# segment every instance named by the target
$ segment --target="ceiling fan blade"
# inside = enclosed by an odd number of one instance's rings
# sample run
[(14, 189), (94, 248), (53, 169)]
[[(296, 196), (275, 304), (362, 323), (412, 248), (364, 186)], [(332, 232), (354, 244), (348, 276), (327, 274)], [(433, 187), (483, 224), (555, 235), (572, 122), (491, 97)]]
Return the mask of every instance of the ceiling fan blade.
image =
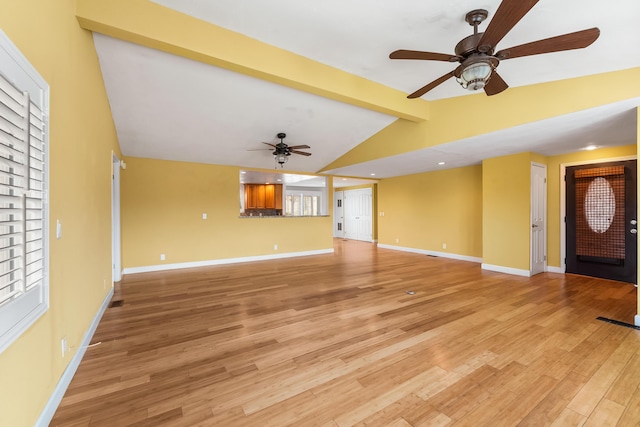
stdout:
[(408, 99), (416, 98), (420, 97), (432, 89), (454, 76), (454, 72), (452, 71), (437, 79), (424, 86), (413, 93), (407, 96)]
[(540, 40), (501, 50), (495, 55), (501, 60), (527, 56), (562, 51), (584, 48), (593, 43), (600, 36), (600, 31), (597, 27), (589, 29)]
[(311, 153), (300, 151), (294, 150), (290, 150), (291, 153), (307, 156), (309, 156), (313, 153)]
[(508, 88), (508, 85), (494, 69), (492, 75), (489, 80), (487, 84), (484, 88), (485, 92), (488, 96), (494, 95), (502, 92)]
[(293, 150), (296, 149), (310, 149), (311, 147), (307, 145), (298, 145), (294, 146), (288, 146), (288, 148)]
[(478, 50), (481, 52), (488, 52), (493, 49), (497, 44), (539, 0), (503, 0), (498, 8), (480, 40), (478, 44)]
[(454, 55), (420, 51), (408, 50), (396, 50), (389, 55), (389, 59), (399, 59), (422, 60), (430, 60), (450, 62), (454, 62), (458, 61), (458, 56)]
[(277, 148), (276, 145), (266, 142), (262, 142), (262, 143), (270, 146), (274, 148)]
[(270, 151), (273, 149), (269, 148), (264, 148), (260, 149), (249, 149), (245, 151), (264, 151), (268, 150)]

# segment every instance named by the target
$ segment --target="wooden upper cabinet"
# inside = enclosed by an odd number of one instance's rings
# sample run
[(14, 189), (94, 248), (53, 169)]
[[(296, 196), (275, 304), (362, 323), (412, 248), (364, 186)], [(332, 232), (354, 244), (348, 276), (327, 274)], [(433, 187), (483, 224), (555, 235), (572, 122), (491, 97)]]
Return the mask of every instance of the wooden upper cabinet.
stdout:
[(282, 184), (245, 184), (245, 209), (282, 209)]
[(257, 192), (256, 199), (256, 205), (255, 203), (256, 208), (265, 208), (266, 206), (265, 191), (265, 186), (263, 185), (256, 185), (257, 189), (256, 194)]
[(275, 201), (275, 209), (282, 209), (283, 195), (283, 189), (281, 184), (276, 184), (278, 185), (275, 185), (274, 197)]
[(267, 184), (264, 186), (265, 190), (265, 207), (271, 209), (275, 209), (275, 201), (274, 199), (275, 189), (273, 184)]
[(252, 209), (265, 208), (265, 192), (264, 185), (256, 184), (245, 184), (245, 208)]

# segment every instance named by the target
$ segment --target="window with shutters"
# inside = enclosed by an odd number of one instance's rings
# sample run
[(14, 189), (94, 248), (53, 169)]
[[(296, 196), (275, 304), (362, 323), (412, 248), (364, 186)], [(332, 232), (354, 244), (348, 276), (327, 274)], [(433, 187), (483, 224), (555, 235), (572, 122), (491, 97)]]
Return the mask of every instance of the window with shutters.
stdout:
[(7, 37), (4, 33), (0, 31), (0, 353), (4, 350), (41, 316), (48, 308), (48, 237), (46, 196), (48, 187), (47, 153), (48, 131), (48, 108), (49, 86)]

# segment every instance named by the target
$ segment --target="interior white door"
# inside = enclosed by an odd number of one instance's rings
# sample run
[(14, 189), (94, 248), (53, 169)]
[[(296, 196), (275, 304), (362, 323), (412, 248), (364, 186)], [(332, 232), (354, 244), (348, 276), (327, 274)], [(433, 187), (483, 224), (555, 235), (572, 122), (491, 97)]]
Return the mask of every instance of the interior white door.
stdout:
[(530, 253), (531, 258), (530, 263), (530, 274), (533, 275), (546, 271), (546, 166), (534, 163), (532, 163), (531, 170), (531, 231), (530, 240), (531, 244)]
[(344, 217), (343, 215), (344, 209), (343, 205), (344, 193), (343, 191), (336, 191), (334, 194), (334, 207), (333, 211), (334, 219), (333, 237), (340, 238), (345, 238), (344, 229)]
[(372, 210), (373, 206), (372, 201), (372, 188), (366, 188), (364, 189), (350, 190), (344, 191), (344, 199), (343, 203), (344, 209), (343, 213), (345, 221), (345, 238), (350, 239), (367, 241), (372, 242)]

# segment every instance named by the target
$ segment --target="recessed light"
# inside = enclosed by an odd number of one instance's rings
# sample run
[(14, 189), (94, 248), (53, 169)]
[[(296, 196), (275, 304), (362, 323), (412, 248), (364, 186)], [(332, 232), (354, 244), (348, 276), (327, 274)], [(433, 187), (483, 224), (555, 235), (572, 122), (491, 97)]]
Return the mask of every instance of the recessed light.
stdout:
[(282, 182), (282, 179), (277, 179), (277, 182)]
[(441, 161), (443, 162), (439, 162), (438, 165), (445, 165), (445, 162)]
[(584, 148), (584, 149), (589, 151), (594, 150), (598, 148), (596, 145), (589, 145)]
[(270, 184), (270, 182), (265, 182), (266, 185)]
[(371, 173), (370, 176), (375, 176), (375, 173)]
[(347, 178), (342, 178), (342, 181), (347, 181)]

